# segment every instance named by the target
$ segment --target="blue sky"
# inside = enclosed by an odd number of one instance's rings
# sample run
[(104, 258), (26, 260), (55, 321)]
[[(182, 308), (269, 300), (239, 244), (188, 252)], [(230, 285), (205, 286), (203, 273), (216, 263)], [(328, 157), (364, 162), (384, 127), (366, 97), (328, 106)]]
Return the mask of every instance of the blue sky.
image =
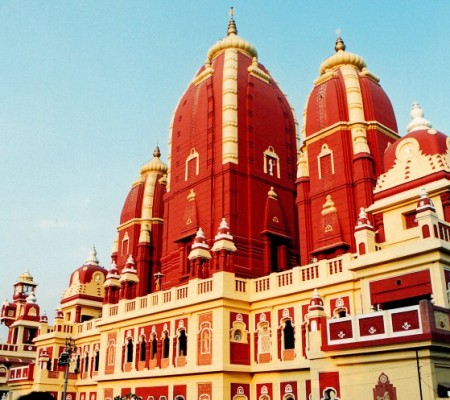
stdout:
[(270, 71), (290, 100), (300, 122), (304, 104), (322, 61), (333, 53), (336, 29), (340, 29), (348, 50), (362, 56), (389, 96), (396, 112), (400, 133), (404, 135), (412, 102), (418, 100), (435, 129), (450, 134), (450, 118), (446, 110), (450, 85), (448, 75), (450, 60), (450, 2), (446, 1), (260, 1), (249, 0), (229, 1), (88, 0), (84, 1), (4, 1), (0, 5), (0, 253), (1, 261), (0, 300), (12, 298), (12, 286), (19, 274), (28, 268), (39, 284), (36, 295), (39, 303), (51, 319), (72, 271), (82, 265), (92, 244), (96, 245), (101, 265), (109, 267), (111, 250), (123, 202), (133, 181), (138, 177), (139, 167), (151, 158), (155, 145), (159, 143), (165, 160), (170, 119), (179, 99), (195, 72), (204, 62), (209, 47), (226, 34), (229, 8), (233, 5), (239, 34), (258, 49), (259, 59)]

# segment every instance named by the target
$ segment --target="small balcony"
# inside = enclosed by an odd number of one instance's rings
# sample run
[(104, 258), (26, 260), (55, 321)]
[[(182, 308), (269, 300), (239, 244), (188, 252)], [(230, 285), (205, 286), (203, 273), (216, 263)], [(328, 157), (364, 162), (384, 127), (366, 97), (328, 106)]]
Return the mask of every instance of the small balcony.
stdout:
[(423, 340), (450, 340), (450, 310), (434, 306), (428, 300), (423, 300), (418, 305), (358, 315), (335, 319), (326, 320), (326, 328), (323, 332), (323, 343), (322, 350), (328, 351), (336, 349), (346, 349), (414, 341)]
[(29, 364), (29, 365), (11, 368), (10, 371), (8, 379), (8, 384), (13, 383), (28, 381), (33, 381), (34, 366), (36, 365), (32, 364)]

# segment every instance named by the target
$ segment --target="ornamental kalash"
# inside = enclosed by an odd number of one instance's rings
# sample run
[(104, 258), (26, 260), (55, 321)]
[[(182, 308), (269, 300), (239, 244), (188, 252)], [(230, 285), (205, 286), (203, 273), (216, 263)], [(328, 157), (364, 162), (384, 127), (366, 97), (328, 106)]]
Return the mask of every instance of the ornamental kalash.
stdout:
[(136, 397), (145, 400), (216, 400), (423, 399), (449, 398), (450, 388), (450, 195), (449, 138), (431, 126), (418, 103), (412, 105), (410, 124), (400, 138), (391, 102), (361, 56), (348, 52), (342, 38), (338, 36), (334, 53), (322, 63), (304, 109), (300, 129), (289, 102), (252, 45), (239, 35), (232, 15), (225, 38), (213, 45), (176, 107), (171, 124), (167, 164), (156, 147), (152, 159), (141, 167), (123, 206), (109, 270), (100, 266), (94, 247), (83, 264), (73, 272), (52, 323), (41, 313), (35, 297), (36, 282), (29, 272), (22, 274), (14, 285), (13, 301), (3, 303), (0, 320), (10, 328), (6, 343), (0, 345), (0, 386), (3, 400), (13, 400), (30, 391), (48, 391), (58, 400), (106, 400)]

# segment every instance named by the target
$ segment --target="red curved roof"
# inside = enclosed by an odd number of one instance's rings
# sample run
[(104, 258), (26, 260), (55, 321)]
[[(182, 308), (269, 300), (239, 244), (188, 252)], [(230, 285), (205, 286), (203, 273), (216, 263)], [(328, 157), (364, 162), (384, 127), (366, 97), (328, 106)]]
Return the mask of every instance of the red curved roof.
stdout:
[(447, 137), (444, 133), (431, 129), (420, 129), (409, 133), (392, 144), (386, 151), (384, 157), (384, 161), (385, 171), (387, 171), (394, 166), (396, 159), (396, 150), (400, 144), (410, 139), (414, 139), (419, 143), (420, 151), (425, 155), (444, 155), (447, 151)]
[(140, 218), (142, 210), (142, 198), (144, 185), (145, 184), (141, 183), (133, 187), (132, 187), (125, 201), (122, 211), (120, 221), (120, 225), (134, 218)]
[(365, 117), (367, 121), (377, 121), (397, 133), (397, 123), (391, 101), (381, 86), (368, 77), (360, 76), (359, 78), (364, 104)]
[(70, 281), (71, 285), (74, 274), (78, 272), (78, 279), (81, 284), (85, 284), (91, 282), (93, 276), (95, 272), (100, 272), (106, 277), (107, 272), (105, 268), (102, 267), (97, 265), (90, 264), (88, 265), (84, 265), (78, 268), (72, 273)]
[(341, 121), (348, 121), (348, 110), (347, 99), (342, 74), (338, 70), (336, 76), (314, 87), (309, 97), (307, 105), (306, 136), (309, 136), (325, 128)]
[[(336, 69), (334, 76), (324, 82), (317, 84), (312, 90), (307, 103), (306, 110), (307, 116), (305, 130), (306, 137), (313, 135), (315, 133), (340, 122), (349, 122), (347, 95), (344, 79), (340, 69)], [(364, 111), (364, 116), (366, 121), (376, 121), (387, 127), (395, 132), (397, 131), (397, 124), (393, 108), (390, 100), (380, 85), (371, 78), (362, 74), (358, 71), (358, 75)]]

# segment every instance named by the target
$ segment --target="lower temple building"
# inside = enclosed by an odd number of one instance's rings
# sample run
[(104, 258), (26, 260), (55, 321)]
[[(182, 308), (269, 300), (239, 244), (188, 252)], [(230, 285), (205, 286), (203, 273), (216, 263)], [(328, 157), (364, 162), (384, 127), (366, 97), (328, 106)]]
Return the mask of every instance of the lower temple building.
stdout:
[(214, 45), (178, 103), (171, 124), (167, 165), (156, 147), (151, 160), (143, 165), (124, 202), (109, 270), (100, 266), (93, 247), (85, 262), (72, 273), (52, 325), (40, 311), (35, 294), (36, 282), (27, 270), (14, 285), (14, 296), (1, 307), (1, 321), (10, 328), (6, 343), (0, 344), (0, 388), (3, 400), (13, 400), (30, 391), (49, 391), (58, 400), (108, 400), (139, 397), (146, 400), (292, 400), (357, 399), (389, 400), (450, 398), (450, 139), (427, 121), (419, 104), (414, 103), (406, 133), (400, 137), (391, 102), (362, 57), (349, 52), (339, 36), (333, 54), (323, 62), (305, 106), (300, 129), (289, 102), (250, 43), (239, 36), (232, 16), (225, 37)]

